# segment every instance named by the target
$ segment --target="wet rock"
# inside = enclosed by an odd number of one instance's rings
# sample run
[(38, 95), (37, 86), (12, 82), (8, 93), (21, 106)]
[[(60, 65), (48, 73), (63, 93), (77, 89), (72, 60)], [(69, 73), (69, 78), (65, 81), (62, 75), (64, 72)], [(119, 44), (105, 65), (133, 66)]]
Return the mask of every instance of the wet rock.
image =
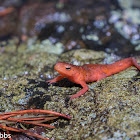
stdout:
[[(55, 3), (40, 3), (34, 4), (32, 3), (31, 5), (27, 5), (21, 9), (20, 18), (19, 20), (21, 21), (19, 27), (21, 27), (22, 28), (18, 30), (23, 34), (31, 36), (37, 35), (44, 27), (45, 29), (46, 24), (48, 24), (56, 22), (66, 22), (70, 20), (70, 17), (65, 13), (57, 12), (55, 9)], [(52, 28), (48, 29), (51, 30), (51, 29)]]
[(101, 51), (97, 52), (89, 49), (80, 49), (78, 50), (74, 50), (61, 54), (60, 59), (59, 57), (59, 61), (71, 63), (75, 65), (82, 65), (86, 63), (88, 63), (86, 64), (93, 63), (94, 65), (95, 61), (98, 61), (99, 64), (101, 61), (102, 60), (105, 58), (105, 53)]
[[(44, 89), (47, 88), (47, 84), (45, 84), (46, 75), (43, 72), (45, 66), (52, 67), (54, 62), (55, 63), (57, 59), (57, 55), (45, 53), (45, 52), (29, 52), (26, 46), (20, 46), (20, 48), (17, 53), (16, 51), (16, 47), (11, 45), (7, 46), (4, 51), (0, 56), (0, 66), (1, 64), (0, 70), (0, 74), (1, 84), (0, 88), (1, 94), (0, 92), (1, 107), (1, 111), (6, 110), (8, 111), (17, 110), (31, 106), (30, 103), (32, 104), (32, 107), (39, 108), (39, 106), (42, 106), (42, 102), (35, 104), (37, 103), (32, 101), (36, 101), (37, 96), (41, 96), (40, 101), (43, 99), (47, 100), (51, 100), (49, 96), (45, 95), (46, 96), (42, 96), (43, 92), (44, 94)], [(31, 80), (36, 82), (30, 82), (32, 81), (27, 79), (33, 79)], [(43, 86), (42, 90), (39, 89)], [(42, 79), (43, 80), (45, 81), (43, 83)], [(48, 71), (48, 70), (49, 69), (45, 70)]]
[(69, 40), (65, 45), (65, 51), (66, 51), (74, 49), (79, 49), (86, 48), (86, 47), (83, 41), (77, 41), (79, 40), (73, 41), (75, 40)]
[[(17, 140), (26, 140), (37, 139), (30, 136), (25, 135), (21, 133), (10, 133), (12, 137), (12, 139)], [(35, 133), (41, 135), (45, 133), (47, 131), (42, 127), (36, 127), (29, 129), (29, 132)]]
[[(117, 139), (121, 138), (124, 139), (138, 137), (138, 130), (139, 132), (138, 123), (139, 101), (139, 87), (140, 83), (137, 69), (133, 67), (129, 68), (128, 69), (97, 82), (93, 82), (88, 84), (89, 90), (82, 96), (71, 101), (69, 99), (70, 96), (76, 93), (81, 90), (81, 86), (76, 84), (72, 84), (67, 80), (62, 80), (56, 83), (49, 86), (45, 81), (46, 79), (50, 79), (55, 77), (58, 73), (53, 71), (53, 65), (58, 61), (71, 62), (74, 64), (82, 65), (89, 62), (95, 64), (103, 64), (112, 60), (104, 60), (109, 56), (103, 52), (98, 52), (90, 50), (83, 49), (70, 51), (62, 54), (60, 56), (55, 54), (50, 54), (46, 52), (39, 52), (34, 50), (30, 51), (28, 50), (27, 46), (21, 46), (16, 54), (14, 50), (15, 46), (9, 45), (0, 57), (1, 66), (0, 69), (1, 76), (0, 89), (0, 112), (5, 112), (33, 108), (38, 108), (50, 110), (59, 112), (73, 116), (70, 122), (63, 120), (59, 120), (51, 124), (57, 127), (43, 135), (49, 138), (62, 139), (75, 139), (75, 137), (79, 139), (110, 139), (112, 138)], [(137, 59), (139, 63), (139, 58), (137, 58)]]
[[(75, 94), (82, 89), (82, 87), (65, 79), (53, 84), (49, 85), (44, 81), (55, 77), (59, 74), (53, 68), (57, 61), (67, 62), (75, 65), (92, 64), (109, 64), (122, 58), (112, 53), (112, 52), (130, 55), (134, 48), (133, 44), (116, 32), (113, 26), (119, 19), (120, 21), (121, 11), (114, 16), (112, 13), (110, 20), (109, 9), (109, 1), (102, 0), (92, 5), (93, 1), (72, 1), (70, 3), (79, 5), (79, 7), (68, 8), (68, 4), (63, 7), (66, 11), (73, 11), (73, 14), (65, 14), (55, 11), (55, 3), (47, 5), (48, 9), (43, 6), (32, 6), (40, 11), (44, 10), (40, 7), (44, 7), (48, 21), (49, 22), (40, 19), (44, 19), (44, 13), (41, 12), (37, 14), (37, 21), (33, 19), (34, 13), (38, 13), (28, 5), (23, 11), (20, 18), (26, 16), (22, 23), (23, 27), (21, 32), (30, 36), (35, 35), (34, 28), (37, 22), (36, 29), (44, 29), (49, 30), (44, 37), (44, 33), (38, 37), (39, 40), (33, 38), (28, 41), (28, 45), (22, 44), (17, 51), (14, 43), (10, 43), (0, 55), (0, 112), (5, 112), (33, 108), (45, 109), (59, 112), (73, 116), (72, 117), (71, 121), (59, 120), (53, 123), (56, 128), (43, 135), (47, 137), (57, 139), (97, 139), (134, 139), (139, 137), (139, 99), (140, 87), (139, 72), (136, 68), (131, 67), (119, 73), (106, 78), (97, 82), (88, 83), (89, 89), (84, 95), (71, 101), (69, 97)], [(130, 24), (124, 28), (128, 34), (131, 30)], [(105, 50), (108, 54), (103, 51), (93, 51), (90, 49), (98, 50)], [(57, 51), (57, 43), (61, 44)], [(140, 58), (136, 57), (139, 64), (140, 62)], [(62, 22), (58, 22), (58, 17), (60, 18)], [(89, 49), (78, 49), (84, 47)], [(31, 10), (31, 13), (25, 12), (30, 10)], [(70, 50), (75, 48), (80, 50)], [(65, 49), (62, 44), (66, 45)], [(54, 15), (55, 19), (51, 19)], [(86, 4), (85, 9), (83, 4)], [(73, 19), (74, 22), (70, 21)]]
[[(90, 89), (82, 96), (71, 101), (66, 99), (66, 97), (74, 94), (78, 92), (82, 88), (75, 84), (71, 87), (66, 87), (67, 83), (62, 80), (54, 85), (49, 87), (48, 86), (48, 91), (51, 95), (51, 103), (47, 101), (45, 105), (44, 104), (45, 109), (52, 109), (59, 112), (61, 111), (72, 115), (72, 119), (69, 125), (64, 127), (66, 129), (59, 128), (57, 131), (53, 130), (47, 135), (49, 138), (53, 137), (63, 139), (75, 139), (75, 137), (79, 139), (94, 139), (92, 138), (101, 139), (130, 139), (136, 137), (138, 137), (139, 133), (139, 121), (138, 117), (139, 107), (139, 89), (140, 81), (137, 75), (138, 71), (136, 68), (132, 67), (119, 73), (106, 78), (102, 80), (97, 82), (93, 82), (88, 84)], [(80, 61), (83, 62), (90, 58), (95, 58), (96, 64), (100, 57), (95, 55), (96, 53), (91, 51), (91, 54), (87, 51), (85, 55), (81, 55), (83, 50), (79, 50), (71, 55), (71, 57), (78, 58), (75, 56), (81, 57)], [(68, 52), (61, 56), (67, 59), (66, 54), (70, 53), (75, 51), (70, 51), (72, 52)], [(90, 55), (93, 53), (95, 53), (94, 55)], [(59, 85), (61, 82), (61, 88)], [(137, 60), (139, 61), (139, 57)], [(61, 137), (60, 135), (61, 132)]]
[(46, 52), (52, 54), (50, 53), (55, 54), (60, 54), (64, 51), (63, 47), (64, 48), (62, 43), (58, 42), (56, 43), (52, 43), (51, 40), (47, 39), (40, 42), (36, 42), (35, 40), (35, 43), (33, 39), (30, 39), (28, 42), (28, 50), (26, 51), (30, 51), (31, 53), (31, 51), (42, 52)]
[[(73, 49), (86, 48), (101, 51), (99, 50), (104, 50), (111, 49), (111, 53), (114, 53), (118, 55), (124, 55), (127, 57), (134, 53), (138, 54), (137, 47), (135, 50), (135, 44), (138, 44), (139, 40), (139, 35), (138, 24), (139, 20), (138, 15), (138, 9), (133, 9), (131, 8), (123, 10), (119, 7), (117, 1), (116, 3), (109, 0), (105, 1), (103, 0), (94, 2), (90, 0), (86, 1), (80, 1), (76, 2), (72, 1), (61, 2), (64, 4), (62, 8), (57, 8), (57, 1), (49, 2), (51, 1), (45, 2), (41, 1), (40, 3), (33, 3), (31, 0), (30, 3), (24, 3), (24, 5), (19, 11), (21, 12), (16, 11), (17, 16), (18, 20), (14, 21), (14, 27), (17, 26), (16, 30), (11, 25), (5, 25), (9, 23), (9, 21), (5, 24), (6, 21), (3, 20), (5, 27), (1, 29), (3, 30), (3, 34), (1, 35), (14, 34), (18, 35), (23, 41), (27, 40), (29, 36), (34, 37), (32, 36), (36, 36), (40, 41), (48, 39), (54, 44), (58, 43), (62, 43), (64, 47), (64, 51), (72, 50)], [(116, 28), (120, 32), (118, 33), (116, 32)], [(4, 28), (8, 31), (4, 32)], [(11, 28), (9, 30), (7, 26)], [(10, 20), (10, 18), (7, 19)]]

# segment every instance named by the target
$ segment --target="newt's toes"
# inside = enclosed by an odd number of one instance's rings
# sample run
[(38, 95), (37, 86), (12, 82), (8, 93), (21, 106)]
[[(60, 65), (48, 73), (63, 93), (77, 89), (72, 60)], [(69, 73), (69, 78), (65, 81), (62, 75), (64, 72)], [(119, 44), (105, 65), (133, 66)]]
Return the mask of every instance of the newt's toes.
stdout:
[(48, 80), (45, 82), (49, 84), (47, 85), (49, 85), (54, 82), (52, 80)]
[(70, 100), (75, 99), (73, 98), (77, 98), (76, 97), (72, 95), (71, 97), (70, 95)]
[(48, 81), (44, 81), (49, 85), (51, 84), (49, 80)]

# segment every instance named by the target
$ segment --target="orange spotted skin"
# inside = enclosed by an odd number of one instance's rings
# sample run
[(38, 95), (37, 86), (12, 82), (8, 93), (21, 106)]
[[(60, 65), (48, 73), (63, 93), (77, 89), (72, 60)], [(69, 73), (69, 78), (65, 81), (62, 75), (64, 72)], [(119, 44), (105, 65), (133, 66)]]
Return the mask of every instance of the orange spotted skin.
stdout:
[(60, 73), (61, 74), (57, 77), (51, 80), (46, 81), (46, 82), (51, 83), (57, 82), (58, 81), (65, 77), (69, 79), (71, 81), (75, 83), (79, 84), (84, 88), (78, 92), (78, 93), (71, 96), (71, 100), (72, 99), (76, 98), (84, 94), (88, 89), (88, 87), (86, 83), (96, 81), (98, 81), (107, 77), (111, 75), (119, 72), (128, 68), (132, 66), (134, 66), (138, 69), (140, 70), (140, 66), (136, 61), (136, 59), (130, 57), (116, 62), (112, 64), (105, 65), (95, 64), (86, 64), (82, 66), (71, 65), (71, 64), (60, 62), (56, 63), (54, 69)]

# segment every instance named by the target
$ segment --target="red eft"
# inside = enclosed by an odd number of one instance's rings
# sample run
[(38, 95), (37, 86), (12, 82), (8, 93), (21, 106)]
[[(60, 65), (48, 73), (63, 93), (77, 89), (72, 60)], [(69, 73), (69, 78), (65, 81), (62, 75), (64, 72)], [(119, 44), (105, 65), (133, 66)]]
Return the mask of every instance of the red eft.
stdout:
[(96, 81), (98, 81), (107, 77), (111, 75), (119, 72), (128, 68), (129, 67), (134, 66), (138, 69), (140, 70), (140, 66), (136, 61), (136, 59), (130, 57), (116, 62), (111, 64), (102, 65), (98, 64), (85, 64), (82, 66), (71, 65), (71, 64), (61, 62), (57, 62), (55, 66), (54, 65), (54, 69), (60, 73), (61, 74), (57, 77), (51, 80), (46, 81), (46, 82), (51, 83), (57, 82), (57, 81), (61, 80), (61, 79), (66, 77), (67, 78), (71, 81), (75, 83), (79, 84), (84, 88), (78, 92), (78, 93), (71, 96), (71, 100), (72, 99), (76, 98), (84, 94), (88, 89), (88, 87), (86, 83)]

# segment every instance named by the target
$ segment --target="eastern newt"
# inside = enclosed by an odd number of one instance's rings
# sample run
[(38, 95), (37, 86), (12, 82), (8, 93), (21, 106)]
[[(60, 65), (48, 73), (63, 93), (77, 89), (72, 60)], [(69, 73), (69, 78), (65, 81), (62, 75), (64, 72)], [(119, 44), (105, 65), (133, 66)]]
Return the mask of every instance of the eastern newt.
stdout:
[(85, 64), (82, 66), (71, 65), (71, 64), (61, 62), (57, 62), (55, 66), (54, 65), (54, 69), (60, 73), (61, 74), (57, 77), (51, 80), (46, 81), (46, 82), (51, 83), (57, 82), (57, 81), (61, 80), (61, 79), (66, 77), (67, 78), (71, 81), (75, 83), (79, 84), (84, 88), (78, 92), (78, 93), (71, 96), (71, 100), (72, 99), (76, 98), (84, 94), (88, 89), (88, 87), (86, 83), (96, 81), (98, 81), (107, 77), (111, 75), (119, 72), (128, 68), (129, 67), (134, 66), (138, 69), (140, 70), (140, 66), (136, 61), (136, 59), (130, 57), (116, 62), (111, 64), (101, 65), (103, 64)]

